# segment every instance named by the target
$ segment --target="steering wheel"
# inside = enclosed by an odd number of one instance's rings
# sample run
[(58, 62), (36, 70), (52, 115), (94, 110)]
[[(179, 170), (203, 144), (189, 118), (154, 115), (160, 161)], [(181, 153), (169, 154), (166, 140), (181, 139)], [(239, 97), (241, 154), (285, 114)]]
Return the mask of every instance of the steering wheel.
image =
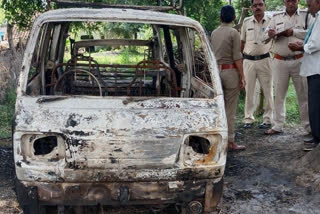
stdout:
[(101, 97), (102, 95), (102, 90), (101, 85), (98, 79), (90, 72), (84, 69), (76, 68), (78, 69), (71, 69), (67, 71), (64, 73), (63, 74), (57, 81), (54, 86), (53, 90), (53, 94), (56, 95), (57, 89), (57, 87), (62, 80), (69, 74), (74, 73), (84, 73), (90, 76), (97, 84), (99, 88), (99, 93)]

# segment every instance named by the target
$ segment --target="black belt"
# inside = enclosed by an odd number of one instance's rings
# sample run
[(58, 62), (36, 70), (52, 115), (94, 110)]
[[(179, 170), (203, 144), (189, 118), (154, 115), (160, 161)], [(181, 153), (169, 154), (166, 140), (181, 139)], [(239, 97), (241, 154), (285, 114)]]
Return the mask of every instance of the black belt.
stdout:
[(259, 60), (264, 59), (270, 57), (270, 55), (271, 54), (267, 53), (266, 54), (254, 56), (243, 54), (243, 58), (245, 59), (252, 60)]

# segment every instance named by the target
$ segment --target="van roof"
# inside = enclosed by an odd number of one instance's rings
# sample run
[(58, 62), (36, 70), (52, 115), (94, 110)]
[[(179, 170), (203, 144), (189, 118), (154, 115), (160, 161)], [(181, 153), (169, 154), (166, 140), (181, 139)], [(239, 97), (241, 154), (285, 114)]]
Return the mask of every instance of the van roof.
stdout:
[(53, 10), (46, 12), (38, 17), (36, 21), (40, 24), (47, 22), (52, 22), (75, 21), (100, 21), (123, 22), (140, 23), (157, 24), (161, 24), (201, 28), (201, 25), (196, 21), (190, 18), (184, 16), (166, 13), (161, 12), (131, 9), (124, 9), (108, 8), (100, 9), (78, 8), (73, 8), (71, 9), (61, 9)]
[(183, 0), (179, 0), (179, 4), (178, 5), (176, 0), (171, 0), (170, 4), (167, 0), (166, 5), (159, 4), (155, 5), (150, 4), (136, 4), (136, 5), (128, 3), (127, 1), (121, 3), (121, 1), (118, 1), (115, 3), (95, 2), (68, 0), (49, 0), (50, 4), (52, 2), (56, 4), (59, 8), (112, 8), (126, 8), (147, 10), (158, 11), (167, 11), (174, 10), (179, 11), (182, 9), (183, 5)]

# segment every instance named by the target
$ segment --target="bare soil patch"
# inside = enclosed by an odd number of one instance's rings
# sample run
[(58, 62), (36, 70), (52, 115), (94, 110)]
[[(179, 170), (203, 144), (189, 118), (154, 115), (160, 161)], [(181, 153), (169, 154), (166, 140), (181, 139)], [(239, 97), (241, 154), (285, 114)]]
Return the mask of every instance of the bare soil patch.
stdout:
[(8, 140), (10, 139), (0, 139), (0, 213), (7, 214), (18, 214), (22, 213), (21, 209), (19, 207), (14, 190), (14, 168), (12, 150), (10, 147), (11, 141)]
[(227, 163), (225, 175), (225, 184), (224, 195), (220, 207), (221, 213), (259, 213), (304, 214), (320, 213), (320, 194), (315, 186), (318, 175), (310, 170), (303, 168), (296, 168), (296, 164), (306, 154), (303, 150), (303, 133), (301, 129), (295, 127), (285, 129), (284, 133), (273, 136), (265, 136), (263, 130), (256, 128), (246, 130), (242, 129), (238, 130), (238, 142), (247, 146), (247, 151), (236, 153), (229, 153)]

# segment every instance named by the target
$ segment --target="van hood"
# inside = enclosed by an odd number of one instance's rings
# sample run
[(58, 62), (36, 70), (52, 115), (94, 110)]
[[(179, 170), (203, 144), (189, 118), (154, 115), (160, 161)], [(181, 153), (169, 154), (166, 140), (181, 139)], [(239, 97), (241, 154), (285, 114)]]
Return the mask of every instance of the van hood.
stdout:
[(23, 97), (17, 101), (16, 131), (59, 132), (68, 132), (81, 131), (83, 135), (94, 135), (98, 133), (113, 136), (146, 136), (146, 135), (158, 137), (165, 136), (179, 136), (189, 133), (203, 133), (226, 130), (225, 116), (223, 109), (218, 107), (224, 105), (222, 96), (218, 96), (214, 99), (166, 98), (146, 98), (110, 97), (106, 98), (94, 97), (45, 97), (39, 98), (27, 97)]

